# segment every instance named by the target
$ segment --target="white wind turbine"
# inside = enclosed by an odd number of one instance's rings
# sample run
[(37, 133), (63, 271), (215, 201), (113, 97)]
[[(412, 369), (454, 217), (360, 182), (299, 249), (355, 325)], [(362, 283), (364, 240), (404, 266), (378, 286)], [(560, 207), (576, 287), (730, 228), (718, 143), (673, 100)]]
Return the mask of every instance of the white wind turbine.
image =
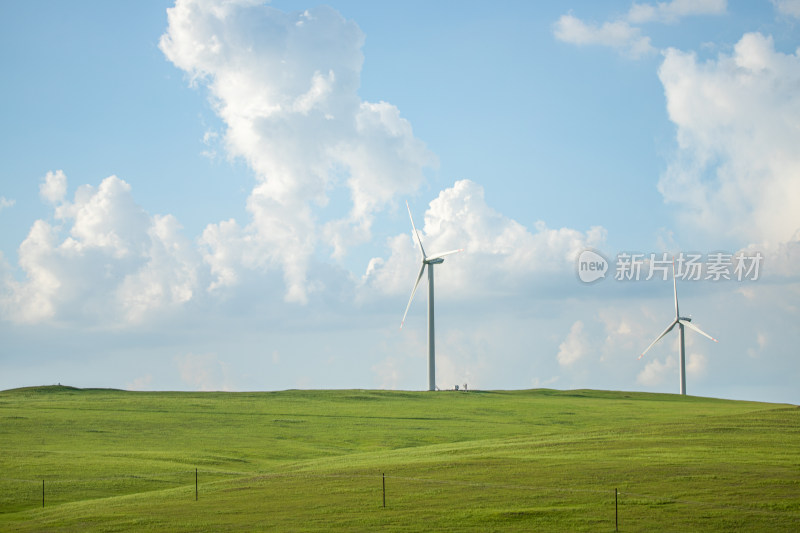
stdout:
[(691, 323), (691, 317), (680, 317), (678, 303), (677, 290), (675, 272), (675, 265), (673, 260), (672, 271), (673, 269), (673, 282), (675, 306), (675, 318), (671, 324), (645, 349), (639, 357), (640, 360), (653, 346), (673, 329), (677, 324), (679, 328), (679, 348), (680, 370), (680, 395), (686, 395), (685, 357), (684, 327), (685, 325), (715, 342), (719, 342), (718, 341)]
[(434, 265), (443, 263), (445, 256), (455, 253), (463, 251), (463, 249), (454, 250), (429, 256), (426, 255), (420, 238), (415, 226), (408, 202), (406, 202), (415, 238), (419, 246), (422, 256), (422, 263), (402, 320), (400, 328), (402, 329), (408, 311), (426, 267), (428, 267), (428, 385), (428, 391), (434, 391), (436, 387), (435, 374), (435, 344), (434, 321)]

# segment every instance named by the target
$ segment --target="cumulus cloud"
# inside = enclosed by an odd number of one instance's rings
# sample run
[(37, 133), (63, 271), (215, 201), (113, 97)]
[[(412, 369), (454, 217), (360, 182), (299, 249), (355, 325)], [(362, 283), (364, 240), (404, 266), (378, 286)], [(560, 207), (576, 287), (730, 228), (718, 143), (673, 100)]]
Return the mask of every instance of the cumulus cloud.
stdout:
[[(524, 293), (525, 289), (540, 283), (542, 273), (572, 275), (576, 255), (585, 247), (600, 247), (605, 240), (606, 232), (602, 227), (593, 227), (584, 232), (568, 228), (551, 229), (543, 222), (538, 222), (533, 233), (520, 223), (506, 217), (486, 204), (482, 186), (469, 180), (459, 180), (451, 187), (442, 191), (425, 212), (422, 224), (416, 223), (427, 254), (464, 248), (464, 253), (447, 257), (444, 267), (448, 274), (436, 282), (457, 291), (462, 295), (473, 295), (498, 292)], [(420, 252), (415, 249), (416, 244), (410, 232), (390, 238), (387, 243), (391, 253), (388, 258), (372, 258), (363, 279), (364, 285), (379, 293), (401, 293), (410, 290), (414, 275), (419, 269)]]
[(140, 321), (153, 309), (158, 309), (167, 305), (181, 305), (191, 300), (198, 282), (197, 263), (197, 255), (192, 245), (181, 233), (182, 228), (172, 215), (161, 216), (156, 215), (152, 220), (147, 231), (147, 241), (148, 247), (145, 251), (146, 261), (137, 271), (127, 274), (117, 290), (117, 297), (129, 320)]
[(67, 179), (62, 169), (55, 172), (51, 171), (47, 173), (43, 181), (40, 185), (39, 192), (42, 199), (51, 204), (56, 205), (63, 201), (67, 190)]
[(737, 43), (732, 54), (721, 54), (715, 59), (702, 62), (692, 53), (668, 49), (658, 73), (666, 94), (669, 117), (677, 127), (677, 152), (657, 186), (666, 201), (681, 208), (681, 220), (702, 231), (747, 239), (751, 243), (779, 244), (797, 240), (800, 218), (800, 155), (796, 148), (800, 141), (800, 55), (777, 52), (771, 37), (749, 32)]
[(646, 364), (645, 368), (638, 374), (636, 379), (637, 383), (647, 386), (656, 386), (672, 379), (678, 380), (678, 362), (677, 357), (669, 356), (662, 363), (659, 359), (654, 359)]
[[(308, 276), (310, 258), (318, 248), (329, 249), (334, 256), (342, 257), (351, 246), (369, 240), (374, 216), (397, 195), (412, 193), (424, 180), (423, 168), (437, 164), (435, 158), (414, 135), (410, 125), (393, 105), (385, 102), (363, 102), (358, 95), (364, 37), (358, 26), (327, 6), (290, 14), (249, 0), (218, 2), (180, 0), (168, 12), (169, 26), (159, 45), (168, 59), (188, 74), (192, 83), (207, 86), (214, 110), (225, 123), (224, 143), (229, 155), (243, 158), (255, 173), (258, 181), (247, 202), (251, 220), (244, 225), (232, 220), (209, 226), (203, 237), (204, 255), (216, 277), (212, 289), (237, 283), (240, 269), (282, 269), (288, 301), (304, 303), (315, 286)], [(347, 215), (339, 219), (323, 220), (321, 212), (334, 189), (348, 190), (351, 204)]]
[(0, 307), (4, 318), (23, 323), (33, 323), (45, 320), (78, 320), (84, 317), (100, 323), (135, 321), (144, 318), (148, 312), (184, 303), (190, 299), (197, 281), (199, 258), (189, 242), (181, 235), (179, 223), (171, 216), (150, 216), (133, 201), (130, 185), (114, 175), (104, 179), (98, 187), (85, 185), (78, 188), (72, 202), (65, 200), (67, 181), (63, 172), (48, 172), (40, 189), (42, 199), (54, 205), (54, 217), (58, 225), (42, 220), (35, 221), (19, 249), (19, 265), (25, 274), (22, 281), (6, 276)]
[(557, 359), (560, 366), (570, 366), (572, 365), (587, 355), (589, 345), (583, 334), (584, 323), (579, 320), (574, 322), (565, 340), (559, 345), (559, 349), (557, 355)]
[(27, 275), (27, 281), (21, 284), (9, 275), (5, 280), (5, 289), (1, 303), (4, 318), (19, 322), (35, 322), (53, 316), (55, 306), (52, 300), (62, 285), (58, 271), (51, 264), (55, 240), (53, 228), (46, 221), (38, 220), (34, 224), (19, 249), (19, 263)]

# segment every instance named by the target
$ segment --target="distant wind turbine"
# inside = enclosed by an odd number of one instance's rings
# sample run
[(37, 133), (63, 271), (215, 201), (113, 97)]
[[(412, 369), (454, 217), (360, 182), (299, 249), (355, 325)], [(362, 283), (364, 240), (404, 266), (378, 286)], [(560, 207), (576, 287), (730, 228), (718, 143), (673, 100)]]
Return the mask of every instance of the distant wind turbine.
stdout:
[(715, 342), (719, 342), (718, 341), (691, 323), (691, 317), (680, 317), (679, 311), (675, 271), (675, 265), (673, 260), (673, 281), (675, 308), (675, 318), (671, 324), (645, 349), (639, 357), (640, 360), (653, 346), (673, 329), (677, 324), (679, 328), (679, 348), (680, 370), (680, 395), (686, 395), (685, 357), (684, 327), (685, 325)]
[(408, 202), (406, 202), (415, 238), (419, 246), (422, 256), (422, 263), (402, 320), (400, 328), (402, 329), (405, 319), (426, 267), (428, 267), (428, 385), (428, 391), (434, 391), (436, 387), (435, 374), (435, 343), (434, 320), (434, 265), (444, 263), (444, 256), (463, 251), (463, 249), (454, 250), (429, 256), (426, 255), (420, 238), (415, 226)]

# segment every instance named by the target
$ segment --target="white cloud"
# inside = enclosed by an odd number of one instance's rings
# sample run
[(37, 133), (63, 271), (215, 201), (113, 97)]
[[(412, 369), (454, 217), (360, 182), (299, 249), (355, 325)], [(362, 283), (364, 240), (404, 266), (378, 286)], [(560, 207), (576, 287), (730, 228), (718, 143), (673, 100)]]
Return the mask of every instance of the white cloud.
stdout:
[(0, 211), (13, 206), (14, 204), (15, 206), (15, 200), (11, 199), (8, 199), (4, 196), (0, 196)]
[(152, 310), (167, 306), (184, 304), (192, 298), (198, 282), (197, 266), (197, 254), (189, 241), (180, 234), (181, 227), (172, 215), (160, 216), (156, 215), (152, 221), (152, 225), (148, 228), (149, 248), (146, 252), (147, 261), (139, 270), (126, 276), (117, 290), (117, 296), (129, 320), (137, 321), (143, 318)]
[[(289, 14), (253, 1), (232, 1), (219, 4), (190, 0), (180, 0), (168, 12), (169, 26), (159, 45), (168, 59), (190, 76), (192, 83), (207, 85), (213, 107), (225, 123), (224, 142), (229, 155), (244, 158), (259, 179), (247, 202), (251, 220), (245, 226), (232, 221), (209, 226), (203, 240), (205, 255), (217, 279), (211, 284), (215, 289), (237, 283), (242, 269), (282, 269), (286, 287), (285, 300), (304, 304), (317, 283), (307, 277), (311, 257), (318, 248), (330, 248), (333, 255), (341, 258), (352, 245), (368, 241), (374, 216), (396, 196), (413, 192), (424, 181), (423, 168), (437, 164), (435, 158), (413, 134), (410, 125), (392, 104), (363, 102), (358, 95), (364, 36), (357, 25), (327, 6)], [(341, 219), (323, 220), (320, 209), (328, 203), (331, 191), (343, 188), (350, 193), (351, 211)], [(236, 237), (222, 242), (223, 234)]]
[(65, 175), (61, 169), (54, 172), (51, 171), (47, 173), (39, 189), (40, 197), (44, 200), (53, 205), (56, 205), (63, 201), (66, 194), (67, 186), (67, 180)]
[(146, 318), (148, 313), (187, 302), (193, 295), (200, 258), (189, 242), (181, 235), (177, 221), (169, 215), (152, 217), (134, 202), (129, 184), (115, 176), (105, 178), (97, 188), (87, 185), (79, 187), (72, 202), (65, 201), (66, 177), (60, 172), (46, 174), (41, 197), (54, 206), (54, 216), (62, 224), (54, 226), (43, 220), (36, 220), (19, 249), (19, 265), (26, 276), (20, 281), (6, 275), (0, 303), (3, 318), (22, 323), (34, 323), (46, 320), (73, 321), (87, 320), (96, 324), (121, 324)]
[(570, 366), (586, 356), (588, 352), (589, 346), (588, 342), (584, 337), (583, 333), (584, 323), (579, 320), (573, 323), (567, 336), (563, 342), (559, 346), (559, 350), (557, 354), (557, 359), (560, 366)]
[(599, 24), (588, 23), (569, 13), (561, 16), (553, 26), (554, 37), (562, 41), (577, 45), (596, 45), (609, 47), (630, 58), (637, 59), (654, 53), (657, 49), (652, 46), (650, 37), (643, 34), (641, 29), (638, 25), (651, 22), (673, 23), (684, 17), (699, 15), (718, 15), (726, 12), (727, 0), (673, 0), (668, 2), (646, 3), (633, 3), (628, 13), (624, 16)]
[(655, 51), (650, 42), (650, 38), (641, 34), (641, 29), (630, 25), (627, 21), (621, 20), (606, 22), (601, 25), (591, 25), (570, 14), (560, 16), (554, 27), (554, 34), (557, 39), (569, 43), (579, 45), (598, 45), (611, 47), (632, 58), (639, 58)]
[(647, 386), (655, 386), (674, 379), (677, 384), (678, 380), (678, 365), (677, 358), (673, 356), (668, 356), (663, 363), (659, 359), (654, 359), (646, 364), (645, 368), (638, 374), (636, 379), (637, 383)]
[(55, 313), (54, 297), (62, 285), (58, 271), (50, 265), (54, 255), (55, 237), (53, 228), (46, 221), (38, 220), (34, 224), (19, 249), (19, 263), (27, 276), (27, 283), (19, 283), (10, 276), (5, 279), (6, 285), (2, 301), (0, 301), (3, 317), (16, 322), (35, 322), (49, 318)]
[(796, 239), (800, 223), (800, 155), (797, 148), (800, 141), (800, 56), (776, 51), (771, 37), (752, 32), (743, 36), (731, 55), (720, 54), (717, 59), (701, 63), (694, 54), (671, 49), (667, 50), (659, 74), (666, 95), (669, 117), (677, 125), (677, 153), (659, 182), (658, 188), (666, 201), (680, 207), (680, 221), (693, 229), (711, 234), (735, 236), (753, 243), (767, 243), (773, 246)]
[(772, 2), (778, 12), (784, 15), (800, 18), (800, 0), (772, 0)]
[(131, 189), (129, 184), (115, 176), (110, 176), (102, 181), (97, 189), (89, 185), (81, 186), (76, 193), (74, 202), (70, 204), (63, 204), (57, 212), (58, 218), (73, 220), (69, 238), (61, 245), (65, 248), (79, 254), (92, 249), (100, 249), (118, 259), (140, 256), (143, 252), (149, 218), (143, 209), (135, 203), (130, 193)]
[[(422, 225), (416, 224), (428, 255), (463, 248), (465, 252), (447, 257), (442, 268), (447, 274), (437, 275), (437, 285), (456, 290), (461, 297), (500, 292), (522, 295), (532, 287), (543, 284), (545, 273), (572, 279), (575, 258), (579, 252), (587, 247), (601, 247), (607, 232), (601, 227), (592, 227), (585, 233), (570, 228), (550, 229), (542, 222), (538, 222), (533, 233), (517, 222), (504, 216), (485, 203), (483, 187), (469, 180), (459, 180), (453, 187), (443, 190), (425, 213)], [(389, 259), (373, 258), (370, 262), (363, 280), (365, 286), (379, 293), (397, 294), (409, 291), (419, 267), (419, 254), (409, 228), (409, 233), (390, 238), (387, 243), (391, 253)]]
[(642, 4), (634, 3), (631, 7), (627, 17), (630, 22), (635, 23), (657, 22), (672, 23), (683, 17), (697, 15), (716, 15), (726, 13), (727, 0), (673, 0), (668, 2), (658, 2), (654, 4)]

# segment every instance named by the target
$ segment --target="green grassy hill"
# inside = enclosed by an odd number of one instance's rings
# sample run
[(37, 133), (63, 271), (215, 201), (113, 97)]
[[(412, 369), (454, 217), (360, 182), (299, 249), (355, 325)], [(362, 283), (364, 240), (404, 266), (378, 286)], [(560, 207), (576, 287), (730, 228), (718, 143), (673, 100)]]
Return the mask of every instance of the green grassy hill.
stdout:
[[(800, 407), (641, 393), (542, 390), (503, 392), (291, 391), (268, 393), (209, 393), (139, 392), (61, 387), (37, 387), (0, 392), (0, 530), (21, 531), (236, 531), (615, 531), (615, 488), (618, 492), (619, 531), (800, 531)], [(385, 472), (386, 504), (383, 508), (382, 476)], [(198, 473), (199, 491), (195, 502), (195, 468)]]

